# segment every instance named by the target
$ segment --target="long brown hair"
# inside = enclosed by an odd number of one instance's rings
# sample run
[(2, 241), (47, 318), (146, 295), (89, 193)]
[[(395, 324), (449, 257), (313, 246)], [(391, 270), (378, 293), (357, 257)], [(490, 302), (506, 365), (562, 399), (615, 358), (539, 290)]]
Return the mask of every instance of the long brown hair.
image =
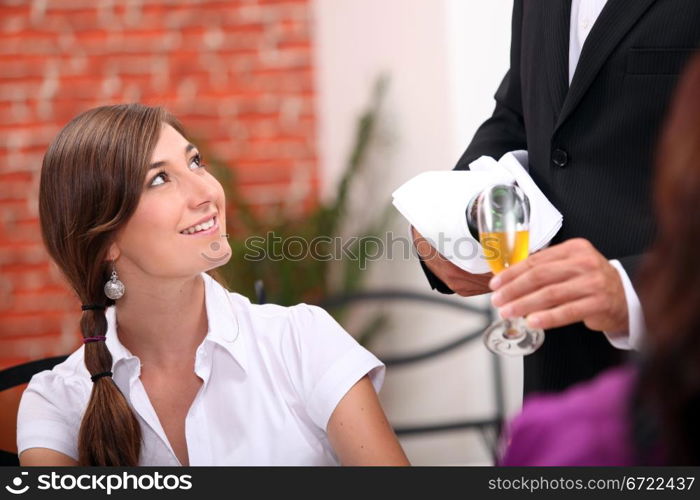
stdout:
[(700, 254), (700, 118), (700, 55), (689, 64), (682, 78), (659, 145), (655, 184), (655, 205), (658, 221), (657, 238), (640, 271), (640, 299), (643, 305), (648, 332), (645, 359), (641, 375), (639, 396), (658, 420), (662, 440), (671, 463), (687, 465), (700, 463)]
[[(41, 228), (44, 244), (83, 304), (113, 305), (114, 301), (105, 296), (103, 288), (112, 271), (111, 263), (107, 259), (109, 247), (117, 231), (124, 226), (137, 208), (150, 159), (164, 123), (170, 124), (182, 134), (182, 126), (163, 109), (134, 104), (99, 107), (82, 113), (65, 126), (53, 141), (44, 157), (41, 174), (39, 203)], [(101, 377), (93, 383), (89, 402), (81, 423), (78, 446), (80, 465), (138, 465), (141, 443), (141, 428), (124, 396), (110, 377)], [(112, 357), (104, 342), (89, 342), (84, 345), (84, 359), (87, 370), (92, 375), (112, 370)], [(83, 337), (104, 336), (108, 327), (103, 310), (83, 311), (80, 326)]]

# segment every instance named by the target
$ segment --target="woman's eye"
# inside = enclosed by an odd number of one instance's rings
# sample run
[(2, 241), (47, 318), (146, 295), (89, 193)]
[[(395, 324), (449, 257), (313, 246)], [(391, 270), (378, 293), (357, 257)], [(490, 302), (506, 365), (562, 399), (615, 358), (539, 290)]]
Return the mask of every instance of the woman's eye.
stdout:
[(165, 178), (167, 177), (167, 173), (165, 172), (159, 172), (153, 179), (150, 185), (155, 186), (160, 185), (165, 183)]
[(202, 161), (201, 156), (198, 154), (191, 159), (190, 164), (190, 168), (193, 170), (200, 167), (204, 167), (205, 166)]
[[(164, 184), (168, 180), (168, 175), (165, 171), (161, 171), (151, 180), (150, 186), (152, 187)], [(189, 167), (192, 171), (198, 168), (206, 167), (207, 166), (203, 163), (200, 155), (198, 153), (190, 160)]]

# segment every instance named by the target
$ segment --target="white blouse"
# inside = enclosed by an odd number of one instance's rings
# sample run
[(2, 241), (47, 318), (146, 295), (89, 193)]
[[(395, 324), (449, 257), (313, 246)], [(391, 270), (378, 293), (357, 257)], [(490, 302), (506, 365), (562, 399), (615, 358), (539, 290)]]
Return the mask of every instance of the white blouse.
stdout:
[[(303, 304), (290, 307), (251, 304), (247, 298), (228, 291), (206, 273), (201, 273), (205, 283), (205, 301), (209, 327), (206, 337), (196, 352), (194, 371), (204, 381), (186, 416), (185, 429), (190, 465), (337, 465), (338, 461), (328, 441), (326, 429), (329, 418), (341, 399), (356, 382), (368, 373), (377, 392), (384, 379), (385, 366), (373, 355), (361, 346), (322, 308)], [(52, 369), (34, 375), (22, 396), (18, 412), (17, 439), (18, 453), (33, 447), (50, 448), (78, 460), (77, 440), (80, 423), (89, 399), (92, 383), (84, 364), (84, 346)], [(121, 344), (117, 335), (115, 307), (106, 310), (108, 327), (106, 344), (113, 357), (113, 379), (130, 404), (141, 425), (143, 439), (139, 464), (151, 466), (180, 466), (140, 379), (140, 360)]]

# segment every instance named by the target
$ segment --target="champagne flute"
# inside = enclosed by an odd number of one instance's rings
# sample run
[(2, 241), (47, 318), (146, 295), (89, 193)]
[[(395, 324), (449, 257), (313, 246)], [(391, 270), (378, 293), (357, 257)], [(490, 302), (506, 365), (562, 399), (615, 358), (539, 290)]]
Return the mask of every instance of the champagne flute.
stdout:
[[(484, 251), (484, 255), (493, 273), (496, 274), (528, 257), (529, 252), (529, 224), (530, 208), (528, 198), (518, 186), (499, 184), (484, 190), (477, 199), (479, 239)], [(501, 319), (491, 324), (484, 333), (483, 340), (487, 348), (494, 353), (515, 356), (531, 354), (541, 346), (544, 340), (544, 330), (528, 328), (524, 317), (512, 319)]]

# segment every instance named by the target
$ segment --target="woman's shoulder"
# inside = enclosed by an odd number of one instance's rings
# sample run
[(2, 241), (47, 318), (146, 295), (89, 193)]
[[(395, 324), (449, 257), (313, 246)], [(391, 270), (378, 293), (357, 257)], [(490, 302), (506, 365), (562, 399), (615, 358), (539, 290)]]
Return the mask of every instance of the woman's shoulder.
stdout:
[(316, 326), (322, 328), (331, 325), (336, 326), (335, 321), (329, 313), (319, 306), (303, 303), (287, 306), (270, 303), (264, 304), (254, 304), (246, 297), (234, 292), (228, 292), (231, 299), (244, 314), (255, 328), (257, 334), (275, 335), (291, 331), (308, 331)]
[(318, 306), (301, 302), (290, 306), (284, 306), (273, 304), (252, 304), (248, 299), (232, 292), (231, 299), (234, 304), (234, 308), (239, 315), (241, 331), (247, 331), (251, 343), (268, 352), (277, 352), (288, 364), (292, 359), (301, 360), (338, 359), (346, 354), (364, 349), (326, 310)]
[(627, 465), (632, 459), (629, 438), (628, 415), (629, 399), (636, 376), (636, 369), (627, 366), (607, 371), (590, 381), (581, 383), (560, 394), (534, 395), (525, 400), (522, 412), (511, 423), (508, 429), (509, 445), (502, 461), (503, 465)]
[(27, 390), (54, 395), (73, 396), (83, 397), (90, 389), (90, 375), (84, 363), (84, 346), (82, 346), (69, 355), (66, 359), (49, 370), (44, 370), (33, 375), (27, 387)]
[(17, 413), (17, 426), (16, 433), (18, 454), (29, 448), (46, 448), (60, 452), (77, 460), (78, 454), (77, 448), (78, 434), (82, 414), (89, 398), (91, 387), (89, 375), (83, 363), (83, 348), (81, 348), (50, 370), (45, 370), (34, 375), (22, 395)]
[(251, 321), (258, 323), (265, 323), (267, 327), (283, 326), (294, 320), (306, 316), (308, 320), (319, 316), (323, 317), (328, 314), (318, 306), (301, 303), (289, 306), (284, 306), (272, 303), (258, 304), (252, 303), (248, 297), (229, 289), (207, 273), (202, 273), (207, 292), (206, 303), (214, 305), (214, 311), (228, 310), (230, 306), (234, 313), (241, 314)]

